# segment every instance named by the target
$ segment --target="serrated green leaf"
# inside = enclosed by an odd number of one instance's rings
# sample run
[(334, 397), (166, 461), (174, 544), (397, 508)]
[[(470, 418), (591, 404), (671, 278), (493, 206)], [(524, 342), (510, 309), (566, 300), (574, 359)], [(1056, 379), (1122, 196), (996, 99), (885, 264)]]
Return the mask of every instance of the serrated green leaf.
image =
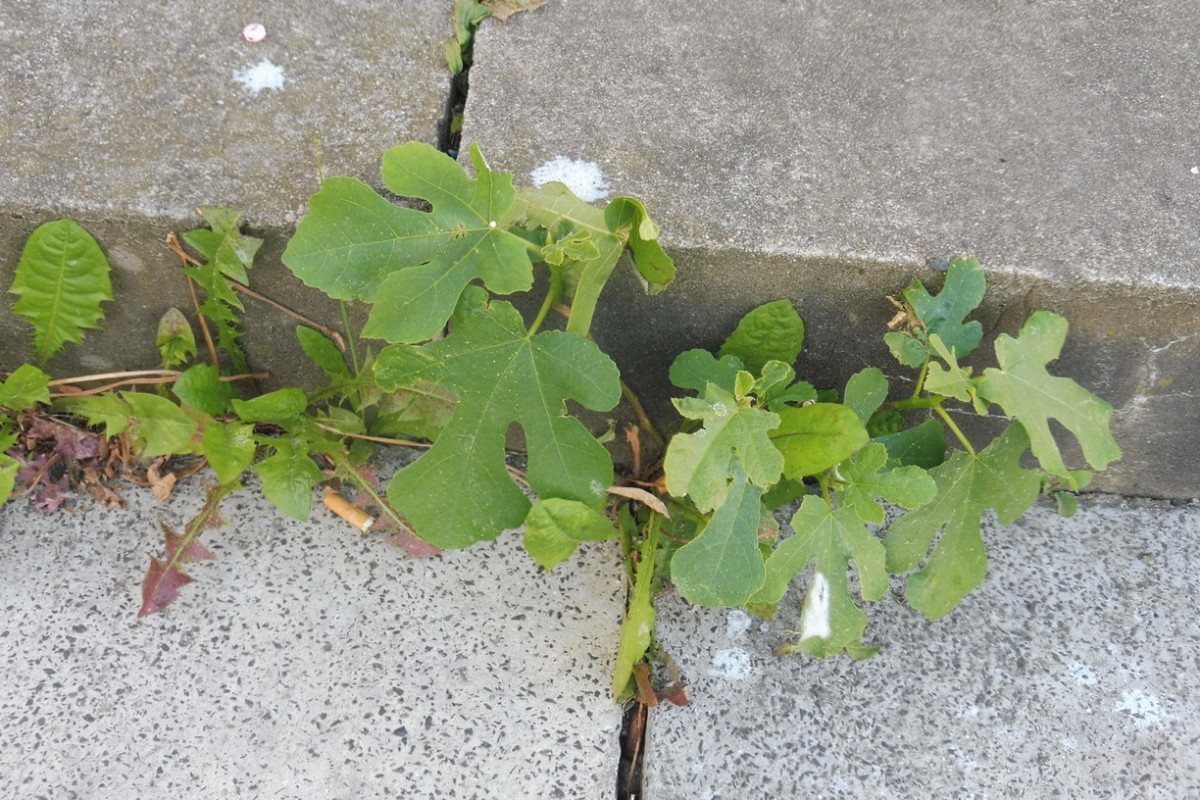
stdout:
[(68, 342), (81, 343), (85, 329), (96, 329), (104, 316), (100, 303), (112, 301), (109, 263), (93, 237), (73, 220), (63, 219), (41, 225), (29, 236), (17, 266), (10, 292), (20, 296), (13, 307), (13, 312), (34, 325), (34, 346), (38, 360), (44, 364)]
[(243, 235), (239, 230), (242, 220), (241, 213), (231, 208), (212, 206), (201, 206), (198, 210), (211, 229), (198, 229), (182, 233), (183, 240), (202, 254), (211, 266), (227, 277), (242, 284), (248, 283), (247, 270), (253, 266), (253, 260), (264, 240)]
[(771, 360), (763, 366), (761, 376), (754, 382), (751, 391), (759, 400), (759, 405), (765, 405), (768, 409), (773, 411), (791, 404), (803, 404), (817, 401), (817, 392), (809, 382), (794, 382), (795, 370), (784, 362)]
[(165, 312), (159, 322), (156, 334), (156, 345), (162, 358), (164, 369), (172, 369), (196, 355), (197, 351), (194, 333), (186, 317), (179, 309), (172, 307)]
[(284, 263), (304, 282), (338, 299), (360, 299), (375, 303), (362, 334), (398, 342), (418, 342), (431, 338), (446, 324), (465, 286), (477, 278), (498, 295), (527, 290), (532, 284), (532, 267), (525, 242), (507, 230), (507, 216), (514, 197), (510, 174), (491, 172), (474, 144), (469, 151), (477, 179), (470, 179), (453, 159), (425, 143), (413, 142), (390, 149), (383, 156), (383, 180), (388, 189), (400, 196), (424, 199), (432, 205), (431, 213), (394, 206), (364, 184), (352, 178), (331, 178), (323, 182), (321, 191), (310, 199), (310, 214), (301, 221), (283, 256)]
[(761, 589), (749, 599), (750, 603), (774, 604), (781, 600), (790, 582), (815, 560), (815, 573), (804, 603), (798, 642), (794, 648), (819, 657), (827, 657), (859, 644), (867, 623), (866, 615), (856, 606), (850, 595), (845, 576), (851, 559), (856, 563), (862, 599), (869, 602), (877, 601), (886, 593), (888, 586), (883, 545), (869, 531), (853, 510), (846, 508), (833, 510), (823, 498), (809, 495), (791, 520), (794, 535), (782, 541), (766, 561), (766, 577)]
[(231, 423), (213, 422), (205, 426), (202, 441), (203, 453), (218, 476), (220, 484), (228, 484), (239, 478), (252, 463), (257, 449), (252, 425), (235, 422)]
[(924, 567), (907, 580), (907, 596), (910, 604), (931, 619), (941, 618), (984, 579), (987, 567), (987, 556), (981, 533), (981, 517), (988, 508), (995, 508), (1000, 524), (1007, 525), (1019, 518), (1036, 500), (1040, 487), (1040, 473), (1020, 467), (1020, 459), (1030, 443), (1022, 424), (1013, 423), (986, 448), (975, 455), (956, 450), (948, 462), (929, 471), (938, 488), (937, 497), (931, 502), (901, 517), (891, 525), (885, 538), (889, 572), (905, 572), (917, 566), (925, 556), (935, 537), (941, 532), (941, 537)]
[(285, 428), (295, 423), (308, 406), (308, 400), (303, 390), (293, 387), (287, 387), (248, 400), (232, 399), (232, 405), (234, 410), (244, 422), (264, 422), (277, 424)]
[(878, 443), (870, 443), (837, 467), (835, 475), (839, 479), (838, 496), (841, 505), (853, 510), (864, 523), (883, 524), (885, 516), (884, 509), (877, 497), (907, 509), (913, 509), (931, 501), (937, 493), (937, 485), (923, 468), (912, 466), (885, 469), (888, 454), (885, 446)]
[(224, 413), (230, 401), (236, 394), (230, 383), (221, 381), (219, 370), (214, 366), (206, 364), (196, 364), (184, 371), (176, 380), (172, 389), (176, 396), (183, 402), (206, 413), (215, 415)]
[(263, 494), (269, 501), (286, 514), (301, 521), (307, 521), (312, 503), (312, 487), (323, 481), (323, 474), (317, 465), (302, 448), (297, 447), (295, 442), (288, 438), (272, 439), (269, 444), (277, 450), (273, 455), (257, 463), (254, 468), (263, 482)]
[(889, 391), (888, 381), (880, 369), (872, 367), (861, 370), (851, 377), (846, 386), (843, 404), (853, 410), (866, 426), (876, 411), (886, 399)]
[(915, 466), (930, 469), (944, 463), (947, 449), (944, 426), (937, 420), (928, 420), (918, 426), (873, 439), (887, 448), (889, 464), (893, 466)]
[(736, 356), (727, 356), (717, 359), (708, 350), (694, 349), (680, 353), (673, 362), (669, 370), (669, 379), (673, 385), (683, 389), (690, 389), (702, 395), (708, 383), (713, 383), (730, 393), (734, 393), (736, 376), (745, 367)]
[(1050, 375), (1045, 368), (1048, 363), (1058, 358), (1068, 331), (1068, 322), (1052, 312), (1041, 311), (1034, 314), (1025, 323), (1017, 339), (1002, 333), (995, 341), (995, 350), (1000, 369), (988, 368), (979, 384), (980, 393), (988, 400), (999, 404), (1010, 418), (1020, 421), (1029, 436), (1031, 451), (1045, 470), (1072, 483), (1074, 479), (1064, 463), (1048, 423), (1050, 419), (1055, 419), (1075, 435), (1088, 462), (1094, 469), (1103, 469), (1123, 455), (1109, 428), (1112, 406), (1070, 379)]
[(529, 485), (542, 498), (561, 497), (599, 508), (612, 481), (612, 464), (607, 452), (578, 420), (566, 415), (567, 398), (596, 411), (610, 410), (621, 397), (617, 367), (592, 341), (561, 331), (546, 331), (529, 338), (519, 313), (505, 301), (486, 302), (485, 292), (472, 286), (464, 294), (448, 337), (419, 347), (396, 345), (385, 349), (374, 364), (378, 381), (385, 391), (426, 381), (447, 385), (460, 399), (450, 420), (430, 451), (393, 477), (388, 490), (390, 503), (404, 514), (424, 540), (445, 549), (465, 547), (522, 523), (530, 502), (507, 473), (504, 457), (505, 434), (513, 422), (520, 424), (527, 440)]
[(676, 551), (671, 561), (671, 579), (680, 593), (689, 603), (706, 606), (741, 606), (761, 586), (764, 578), (763, 556), (760, 552), (757, 539), (761, 514), (762, 489), (750, 483), (740, 464), (734, 459), (731, 469), (732, 481), (723, 500), (704, 529), (690, 542)]
[(75, 415), (84, 417), (91, 426), (103, 425), (106, 438), (116, 436), (124, 432), (129, 428), (132, 411), (128, 404), (114, 394), (106, 393), (84, 397), (64, 397), (55, 401), (55, 408), (65, 409)]
[(678, 433), (671, 439), (664, 462), (667, 490), (676, 497), (689, 496), (700, 511), (705, 512), (723, 505), (733, 474), (735, 456), (751, 483), (766, 489), (778, 481), (785, 459), (768, 438), (768, 433), (779, 424), (780, 415), (760, 409), (739, 406), (733, 394), (713, 384), (709, 384), (703, 398), (673, 398), (673, 403), (684, 417), (704, 422), (704, 427), (694, 433)]
[(350, 381), (353, 377), (342, 353), (331, 339), (313, 328), (301, 325), (296, 328), (297, 338), (302, 348), (312, 361), (323, 370), (328, 378), (333, 381)]
[(0, 406), (15, 411), (19, 411), (26, 407), (50, 403), (50, 396), (48, 384), (51, 377), (33, 365), (23, 364), (14, 371), (0, 386)]
[(784, 475), (794, 480), (819, 473), (836, 465), (867, 443), (869, 438), (862, 422), (854, 410), (845, 406), (831, 403), (816, 403), (796, 408), (786, 408), (779, 412), (780, 424), (770, 432), (770, 439), (784, 456)]
[(120, 395), (130, 408), (130, 417), (136, 420), (135, 444), (145, 457), (151, 457), (191, 451), (190, 442), (198, 427), (197, 422), (190, 418), (176, 405), (166, 398), (150, 394), (123, 391)]
[(804, 337), (804, 324), (789, 300), (779, 300), (756, 307), (743, 317), (735, 330), (725, 341), (719, 351), (717, 356), (734, 355), (742, 361), (746, 369), (754, 374), (759, 374), (767, 361), (775, 360), (790, 365), (794, 364), (802, 348)]
[(530, 510), (525, 522), (524, 546), (539, 566), (548, 570), (570, 557), (582, 541), (601, 541), (617, 538), (618, 532), (611, 520), (592, 507), (577, 501), (558, 498), (537, 501)]

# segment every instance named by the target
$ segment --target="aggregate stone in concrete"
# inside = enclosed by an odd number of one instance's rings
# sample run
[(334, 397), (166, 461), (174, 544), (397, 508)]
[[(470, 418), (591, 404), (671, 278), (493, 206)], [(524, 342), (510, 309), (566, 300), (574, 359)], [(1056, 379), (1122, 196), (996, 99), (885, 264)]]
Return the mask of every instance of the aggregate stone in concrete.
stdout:
[(1195, 612), (1197, 573), (1200, 568), (1200, 507), (1091, 497), (1074, 518), (1064, 519), (1042, 505), (1011, 527), (985, 526), (991, 564), (986, 582), (943, 620), (930, 622), (902, 606), (898, 591), (875, 605), (866, 640), (884, 645), (879, 655), (865, 662), (775, 656), (772, 649), (799, 625), (800, 592), (791, 592), (771, 623), (737, 610), (697, 609), (667, 595), (659, 602), (658, 636), (690, 678), (691, 707), (653, 710), (647, 752), (645, 796), (658, 800), (775, 797), (920, 799), (935, 798), (1093, 798), (1179, 800), (1200, 796), (1200, 697), (1194, 675), (1200, 660), (1200, 631)]
[[(7, 289), (26, 238), (40, 223), (63, 216), (74, 217), (97, 238), (113, 265), (115, 302), (107, 305), (104, 331), (89, 335), (87, 348), (71, 346), (53, 363), (57, 373), (155, 367), (158, 357), (154, 347), (155, 323), (168, 306), (191, 307), (177, 258), (162, 245), (167, 232), (201, 227), (198, 205), (230, 206), (242, 211), (252, 232), (267, 239), (250, 279), (254, 288), (324, 323), (338, 319), (336, 306), (302, 287), (278, 262), (286, 239), (319, 186), (319, 175), (353, 175), (379, 187), (380, 155), (386, 148), (411, 140), (434, 142), (450, 89), (442, 43), (452, 35), (451, 0), (404, 0), (397, 2), (246, 3), (241, 0), (159, 0), (131, 3), (97, 3), (86, 0), (8, 0), (0, 5), (0, 265), (0, 287)], [(282, 371), (296, 367), (295, 320), (248, 300), (246, 344), (255, 368)], [(0, 306), (0, 369), (29, 358), (28, 327), (10, 313), (13, 296), (4, 294)], [(253, 45), (243, 38), (243, 27), (253, 21), (264, 25), (267, 38)]]
[[(596, 337), (613, 350), (632, 384), (652, 398), (667, 395), (666, 366), (680, 349), (718, 344), (742, 313), (760, 302), (791, 296), (810, 326), (801, 368), (815, 383), (839, 387), (863, 365), (894, 365), (880, 338), (894, 310), (884, 299), (919, 278), (935, 289), (950, 256), (974, 254), (988, 271), (992, 292), (978, 316), (987, 331), (1015, 333), (1029, 313), (1045, 307), (1069, 318), (1073, 330), (1057, 368), (1115, 405), (1114, 427), (1127, 455), (1094, 485), (1121, 493), (1189, 498), (1200, 494), (1200, 235), (1200, 153), (1194, 127), (1200, 112), (1200, 66), (1194, 35), (1197, 0), (1102, 4), (1082, 18), (1072, 4), (970, 2), (771, 2), (731, 4), (717, 0), (559, 0), (502, 24), (484, 23), (476, 44), (464, 139), (478, 141), (492, 165), (527, 181), (574, 173), (601, 198), (630, 193), (644, 200), (680, 270), (673, 290), (647, 300), (624, 272), (597, 316)], [(978, 366), (992, 366), (990, 350), (975, 359)], [(913, 377), (891, 368), (900, 384)]]
[(414, 561), (376, 537), (364, 537), (318, 506), (307, 524), (285, 518), (250, 490), (227, 498), (223, 514), (235, 525), (207, 532), (202, 537), (219, 559), (190, 566), (194, 580), (165, 611), (139, 620), (140, 585), (151, 556), (161, 556), (160, 519), (178, 529), (203, 503), (195, 480), (160, 506), (142, 489), (127, 491), (127, 510), (106, 510), (80, 502), (75, 513), (45, 517), (24, 499), (0, 508), (0, 598), (3, 683), (0, 687), (0, 765), (5, 797), (104, 800), (111, 798), (407, 798), (609, 798), (615, 784), (621, 712), (608, 693), (625, 592), (619, 556), (612, 548), (590, 547), (551, 574), (540, 573), (512, 532), (485, 546)]

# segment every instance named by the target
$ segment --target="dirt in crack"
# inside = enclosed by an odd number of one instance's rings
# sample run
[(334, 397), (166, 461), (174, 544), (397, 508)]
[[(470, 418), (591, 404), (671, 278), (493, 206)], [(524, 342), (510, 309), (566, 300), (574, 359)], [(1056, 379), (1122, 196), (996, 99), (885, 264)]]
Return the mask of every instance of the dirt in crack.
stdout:
[(642, 794), (644, 751), (649, 710), (647, 705), (635, 699), (629, 702), (625, 707), (620, 739), (621, 750), (617, 778), (617, 800), (641, 800)]
[(489, 7), (473, 0), (457, 0), (453, 11), (455, 36), (446, 46), (446, 55), (451, 74), (450, 84), (445, 111), (437, 129), (437, 148), (457, 159), (461, 141), (461, 135), (469, 87), (469, 75), (473, 57), (473, 49), (478, 27), (492, 12)]

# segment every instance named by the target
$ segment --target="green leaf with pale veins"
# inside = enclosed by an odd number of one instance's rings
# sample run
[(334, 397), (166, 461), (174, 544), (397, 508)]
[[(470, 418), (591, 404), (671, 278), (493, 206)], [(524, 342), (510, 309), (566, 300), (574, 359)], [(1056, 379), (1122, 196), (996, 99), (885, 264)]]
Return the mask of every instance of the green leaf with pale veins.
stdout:
[(216, 415), (224, 413), (229, 403), (236, 395), (230, 383), (221, 381), (218, 369), (210, 364), (196, 364), (184, 371), (176, 380), (172, 389), (176, 396), (183, 402), (206, 413)]
[(217, 474), (221, 484), (228, 484), (239, 478), (252, 463), (257, 449), (252, 425), (235, 422), (229, 423), (212, 422), (205, 425), (202, 441), (203, 453)]
[(196, 421), (190, 418), (173, 402), (157, 395), (132, 392), (122, 392), (121, 397), (129, 405), (131, 418), (136, 420), (135, 444), (146, 457), (189, 452), (192, 437), (198, 429)]
[(692, 349), (681, 353), (675, 358), (669, 370), (669, 381), (679, 388), (694, 390), (699, 394), (703, 394), (708, 383), (713, 383), (730, 393), (734, 392), (736, 375), (745, 367), (736, 356), (727, 356), (717, 359), (709, 351), (701, 349)]
[(811, 563), (815, 562), (815, 573), (804, 603), (798, 642), (794, 649), (820, 657), (832, 656), (848, 648), (858, 651), (868, 617), (854, 604), (845, 579), (850, 561), (855, 561), (862, 599), (868, 602), (879, 600), (887, 592), (888, 582), (883, 545), (868, 530), (851, 508), (833, 510), (822, 497), (808, 495), (791, 521), (794, 534), (780, 543), (766, 561), (766, 577), (762, 588), (748, 600), (753, 604), (775, 604), (781, 600), (790, 582)]
[(84, 417), (91, 426), (103, 425), (105, 437), (117, 436), (129, 428), (132, 412), (129, 405), (114, 394), (105, 393), (83, 397), (68, 397), (60, 398), (55, 401), (55, 409), (65, 409), (72, 414)]
[(1074, 487), (1074, 479), (1064, 463), (1048, 423), (1053, 418), (1075, 435), (1089, 464), (1096, 469), (1102, 469), (1122, 455), (1109, 427), (1113, 409), (1111, 405), (1070, 379), (1049, 375), (1045, 364), (1058, 358), (1068, 331), (1068, 322), (1052, 312), (1039, 311), (1027, 320), (1017, 339), (1002, 333), (995, 342), (995, 350), (1000, 369), (987, 368), (980, 383), (980, 393), (988, 400), (999, 404), (1008, 416), (1019, 421), (1028, 433), (1032, 452), (1045, 470), (1066, 480)]
[(282, 259), (303, 282), (339, 299), (360, 299), (375, 303), (362, 334), (398, 342), (417, 342), (429, 339), (444, 327), (466, 285), (479, 278), (494, 293), (505, 294), (529, 289), (534, 276), (525, 241), (507, 230), (514, 193), (509, 173), (492, 173), (474, 144), (469, 151), (477, 178), (471, 180), (456, 161), (428, 145), (415, 141), (386, 151), (383, 158), (383, 183), (397, 195), (427, 200), (433, 208), (430, 213), (394, 206), (355, 178), (330, 178), (310, 201), (310, 214), (302, 220)]
[(872, 442), (838, 466), (834, 477), (839, 478), (838, 495), (841, 506), (853, 509), (864, 523), (883, 524), (885, 516), (884, 509), (877, 497), (908, 509), (913, 509), (932, 501), (937, 492), (936, 484), (924, 469), (914, 466), (885, 469), (888, 455), (885, 445)]
[(888, 381), (880, 369), (870, 366), (853, 375), (847, 383), (843, 398), (843, 404), (855, 411), (865, 426), (873, 415), (886, 399), (889, 391)]
[(551, 498), (540, 500), (532, 506), (525, 520), (524, 546), (539, 566), (549, 570), (571, 556), (582, 541), (601, 541), (616, 538), (618, 533), (611, 520), (592, 507), (577, 501), (560, 498)]
[(779, 479), (785, 460), (767, 436), (779, 423), (779, 415), (761, 409), (739, 406), (733, 394), (713, 384), (709, 384), (702, 398), (677, 398), (672, 401), (683, 417), (704, 422), (704, 427), (694, 433), (678, 433), (671, 439), (664, 462), (667, 490), (676, 497), (689, 496), (701, 512), (715, 509), (724, 502), (733, 474), (733, 464), (735, 457), (751, 483), (767, 489)]
[(429, 381), (445, 384), (459, 397), (455, 412), (431, 449), (392, 478), (387, 494), (392, 505), (406, 515), (422, 538), (440, 548), (461, 548), (523, 523), (530, 501), (506, 472), (505, 435), (511, 423), (521, 424), (527, 444), (529, 485), (541, 498), (565, 497), (599, 509), (613, 475), (610, 455), (579, 421), (567, 415), (565, 400), (570, 399), (591, 410), (608, 411), (621, 399), (617, 366), (589, 340), (563, 331), (547, 331), (528, 338), (520, 314), (506, 301), (487, 303), (484, 291), (470, 286), (456, 312), (449, 337), (419, 347), (398, 345), (383, 349), (375, 364), (377, 380), (385, 391)]
[(946, 367), (936, 361), (930, 361), (923, 389), (932, 393), (954, 398), (964, 402), (971, 402), (977, 414), (984, 416), (988, 411), (987, 403), (980, 398), (978, 390), (978, 380), (971, 377), (972, 369), (959, 366), (955, 352), (946, 347), (938, 335), (929, 336), (929, 343), (933, 352), (945, 362)]
[(757, 307), (744, 316), (733, 333), (727, 338), (718, 352), (718, 356), (734, 355), (742, 361), (746, 370), (758, 375), (767, 361), (775, 360), (790, 365), (794, 364), (802, 348), (805, 330), (803, 322), (789, 300), (778, 300)]
[(982, 581), (987, 570), (987, 555), (981, 533), (981, 517), (988, 508), (995, 508), (1000, 524), (1007, 525), (1019, 519), (1038, 497), (1042, 477), (1037, 471), (1021, 468), (1020, 459), (1030, 443), (1022, 424), (1014, 423), (977, 455), (957, 450), (950, 459), (929, 472), (937, 485), (938, 493), (933, 501), (901, 517), (891, 525), (885, 538), (888, 571), (896, 573), (912, 570), (923, 560), (936, 536), (942, 534), (927, 563), (907, 580), (907, 596), (910, 604), (931, 619), (941, 618)]
[(312, 361), (323, 370), (330, 380), (336, 382), (343, 382), (350, 381), (353, 376), (343, 354), (331, 339), (320, 332), (308, 326), (301, 325), (296, 328), (297, 337), (302, 348)]
[(252, 267), (254, 258), (264, 240), (244, 235), (239, 231), (242, 221), (241, 213), (230, 208), (211, 206), (201, 206), (198, 210), (211, 229), (198, 229), (181, 234), (184, 241), (204, 255), (209, 265), (225, 276), (242, 284), (248, 283), (247, 270)]
[(935, 296), (930, 294), (919, 280), (901, 293), (921, 324), (912, 333), (894, 332), (885, 335), (885, 340), (895, 356), (903, 363), (914, 368), (919, 367), (930, 352), (928, 337), (935, 334), (960, 358), (965, 358), (981, 343), (982, 327), (978, 321), (964, 323), (964, 318), (980, 305), (986, 290), (986, 282), (982, 268), (974, 258), (955, 259), (949, 266), (942, 290)]
[(770, 439), (784, 456), (784, 475), (795, 480), (821, 472), (836, 465), (867, 443), (869, 438), (863, 423), (853, 409), (843, 405), (828, 403), (816, 403), (796, 408), (785, 408), (779, 412), (780, 424), (770, 432)]
[(275, 448), (275, 454), (257, 463), (254, 468), (263, 482), (263, 494), (272, 504), (296, 520), (307, 521), (312, 503), (312, 487), (325, 479), (320, 469), (303, 448), (298, 448), (291, 438), (270, 439), (271, 446)]
[(42, 224), (29, 236), (17, 266), (10, 291), (19, 296), (12, 311), (34, 325), (34, 346), (38, 360), (44, 364), (68, 342), (81, 343), (85, 329), (96, 329), (104, 316), (100, 303), (113, 301), (109, 263), (93, 237), (73, 220), (65, 219)]
[(0, 406), (15, 411), (19, 411), (26, 407), (50, 403), (50, 395), (48, 385), (50, 376), (33, 365), (23, 364), (14, 371), (0, 386)]
[(759, 549), (757, 539), (761, 514), (763, 490), (749, 482), (739, 463), (735, 459), (731, 467), (732, 480), (724, 499), (702, 531), (690, 542), (676, 551), (671, 561), (671, 579), (680, 593), (689, 603), (706, 606), (741, 606), (761, 585), (764, 578), (763, 557)]

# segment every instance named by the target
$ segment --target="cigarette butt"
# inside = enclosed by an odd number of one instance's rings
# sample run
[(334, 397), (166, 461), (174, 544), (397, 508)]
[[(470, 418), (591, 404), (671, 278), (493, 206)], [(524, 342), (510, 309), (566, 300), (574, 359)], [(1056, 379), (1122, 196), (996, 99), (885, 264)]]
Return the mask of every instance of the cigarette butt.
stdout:
[(326, 491), (324, 498), (324, 503), (329, 509), (361, 532), (367, 532), (374, 522), (374, 518), (361, 509), (353, 505), (338, 493), (331, 491)]

